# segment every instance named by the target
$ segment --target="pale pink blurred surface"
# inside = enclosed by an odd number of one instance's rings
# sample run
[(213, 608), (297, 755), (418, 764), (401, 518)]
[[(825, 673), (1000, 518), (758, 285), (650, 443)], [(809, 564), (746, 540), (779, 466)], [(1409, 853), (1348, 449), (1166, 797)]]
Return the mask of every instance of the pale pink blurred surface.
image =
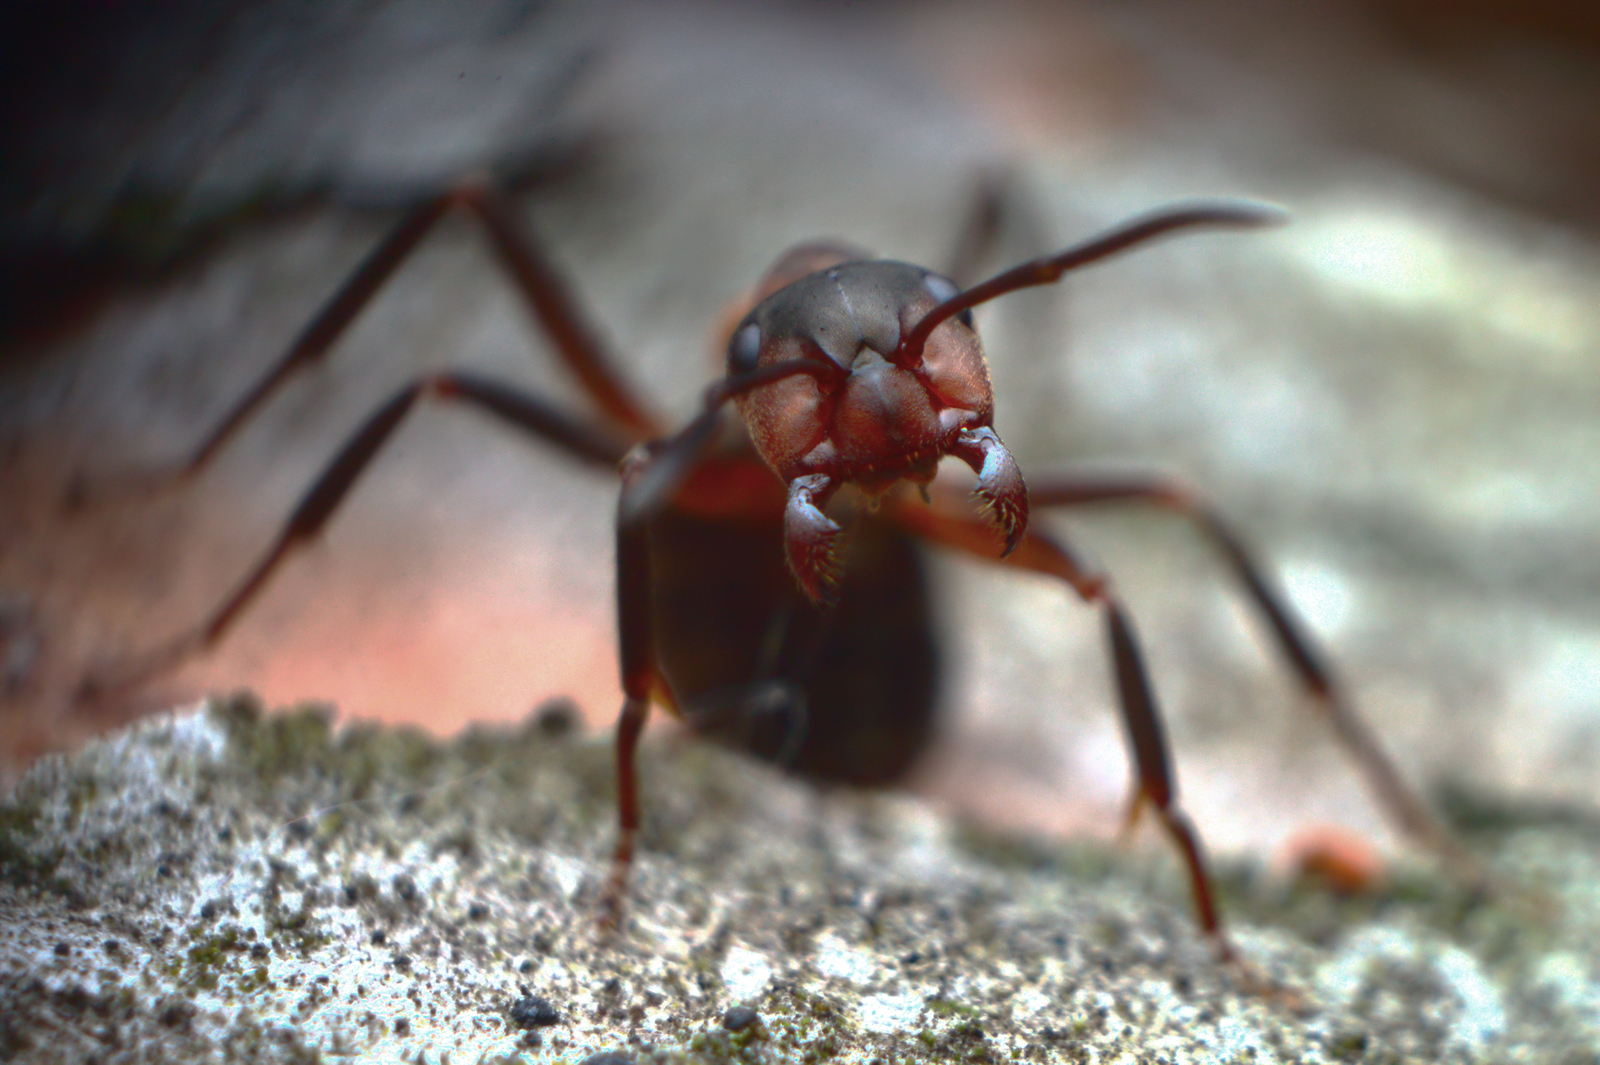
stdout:
[[(1204, 485), (1260, 550), (1323, 635), (1363, 707), (1417, 780), (1457, 774), (1476, 784), (1592, 802), (1600, 747), (1600, 615), (1595, 608), (1596, 476), (1564, 459), (1600, 442), (1595, 415), (1597, 253), (1592, 238), (1475, 192), (1429, 164), (1384, 154), (1407, 120), (1368, 120), (1348, 138), (1332, 100), (1339, 85), (1404, 85), (1409, 67), (1362, 18), (1339, 16), (1324, 30), (1231, 5), (1203, 28), (1170, 22), (1161, 7), (1022, 4), (879, 7), (817, 19), (728, 8), (621, 6), (627, 19), (578, 20), (574, 39), (603, 42), (569, 120), (601, 130), (609, 148), (597, 173), (526, 200), (528, 209), (636, 378), (680, 414), (709, 375), (719, 309), (792, 240), (834, 234), (910, 260), (938, 261), (980, 167), (1009, 168), (1021, 206), (1000, 254), (1020, 260), (1159, 201), (1195, 193), (1283, 199), (1301, 220), (1281, 236), (1198, 240), (985, 315), (1005, 435), (1029, 469), (1095, 456), (1177, 471)], [(110, 299), (96, 317), (8, 368), (3, 589), (25, 600), (43, 641), (29, 680), (7, 700), (6, 734), (23, 755), (73, 741), (106, 723), (69, 702), (86, 667), (177, 631), (231, 584), (350, 426), (410, 374), (435, 365), (468, 365), (571, 397), (473, 231), (455, 222), (433, 237), (318, 376), (292, 388), (184, 498), (121, 502), (66, 520), (53, 509), (68, 478), (171, 461), (261, 369), (382, 231), (383, 218), (328, 211), (241, 234), (167, 282)], [(252, 686), (272, 704), (323, 699), (351, 717), (416, 722), (437, 730), (518, 717), (550, 695), (573, 695), (594, 728), (608, 727), (616, 709), (610, 531), (614, 486), (459, 412), (430, 409), (406, 430), (323, 540), (293, 564), (219, 651), (119, 708), (109, 718), (207, 690)], [(1378, 817), (1193, 538), (1169, 523), (1118, 519), (1074, 524), (1119, 578), (1140, 617), (1167, 708), (1190, 812), (1217, 847), (1270, 847), (1306, 821), (1329, 820), (1381, 835)], [(1094, 618), (1056, 588), (968, 563), (939, 563), (954, 662), (946, 743), (916, 783), (927, 795), (995, 821), (1047, 831), (1113, 828), (1128, 774)], [(371, 158), (407, 159), (406, 120), (355, 89), (315, 125), (391, 123)], [(1476, 87), (1429, 69), (1441, 114), (1468, 110)], [(1544, 146), (1539, 128), (1490, 115), (1473, 136)], [(1523, 292), (1535, 310), (1484, 320), (1482, 292)], [(1319, 56), (1303, 90), (1282, 68), (1297, 47)], [(1407, 267), (1420, 246), (1442, 265)]]

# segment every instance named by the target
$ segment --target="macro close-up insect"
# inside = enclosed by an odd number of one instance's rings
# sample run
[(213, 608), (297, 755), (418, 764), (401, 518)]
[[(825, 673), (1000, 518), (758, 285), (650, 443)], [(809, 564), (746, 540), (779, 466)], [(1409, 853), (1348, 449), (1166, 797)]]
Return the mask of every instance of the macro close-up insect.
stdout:
[(1600, 506), (1591, 454), (1600, 449), (1600, 268), (1592, 189), (1597, 41), (1572, 5), (1174, 3), (527, 0), (183, 0), (151, 10), (66, 0), (0, 16), (0, 78), (13, 84), (0, 195), (0, 1025), (6, 1060), (255, 1060), (870, 1061), (1569, 1061), (1599, 1054)]
[[(568, 285), (509, 200), (486, 181), (473, 181), (413, 208), (314, 317), (274, 367), (238, 401), (176, 474), (181, 481), (201, 472), (286, 379), (328, 357), (364, 307), (445, 214), (456, 209), (475, 217), (561, 360), (581, 384), (594, 409), (575, 412), (541, 395), (472, 373), (440, 370), (406, 384), (357, 428), (304, 494), (267, 551), (207, 618), (175, 639), (85, 680), (84, 700), (135, 687), (218, 644), (295, 549), (318, 535), (415, 404), (429, 398), (470, 404), (533, 437), (559, 455), (622, 472), (616, 519), (616, 588), (623, 705), (616, 733), (618, 839), (602, 915), (609, 925), (620, 921), (641, 816), (635, 752), (652, 703), (665, 706), (697, 732), (821, 782), (876, 785), (898, 782), (930, 745), (940, 668), (921, 550), (931, 544), (1048, 575), (1102, 613), (1134, 781), (1126, 820), (1151, 811), (1183, 857), (1201, 929), (1231, 957), (1200, 836), (1180, 806), (1162, 717), (1131, 616), (1108, 576), (1082, 560), (1059, 534), (1030, 523), (1030, 512), (1121, 501), (1171, 510), (1214, 546), (1398, 829), (1443, 854), (1471, 864), (1403, 780), (1341, 692), (1311, 637), (1222, 518), (1196, 493), (1172, 479), (1022, 473), (998, 434), (988, 370), (971, 309), (1172, 233), (1200, 228), (1254, 228), (1283, 222), (1281, 211), (1255, 204), (1198, 202), (1159, 209), (1066, 249), (964, 288), (944, 273), (881, 259), (837, 242), (804, 243), (783, 254), (729, 319), (724, 375), (707, 387), (698, 416), (669, 433), (628, 385)], [(956, 458), (976, 476), (971, 498), (933, 482), (942, 458)], [(969, 258), (994, 210), (981, 195), (957, 259)], [(957, 260), (946, 273), (962, 277), (971, 265)]]

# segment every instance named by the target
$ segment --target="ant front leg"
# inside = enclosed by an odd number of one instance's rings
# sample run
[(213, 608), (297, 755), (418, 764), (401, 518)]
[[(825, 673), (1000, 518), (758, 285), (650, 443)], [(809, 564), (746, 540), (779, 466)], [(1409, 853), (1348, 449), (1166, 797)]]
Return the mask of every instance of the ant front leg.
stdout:
[[(1061, 541), (1031, 527), (1002, 562), (1065, 580), (1085, 602), (1100, 607), (1106, 622), (1118, 698), (1133, 757), (1136, 785), (1128, 816), (1129, 823), (1146, 807), (1152, 809), (1181, 854), (1188, 875), (1201, 929), (1215, 944), (1222, 960), (1233, 961), (1237, 956), (1222, 927), (1213, 884), (1197, 831), (1176, 801), (1176, 785), (1165, 728), (1131, 618), (1104, 575), (1089, 570)], [(998, 533), (991, 524), (930, 505), (895, 504), (894, 517), (907, 528), (929, 540), (993, 561)]]
[(1356, 712), (1305, 627), (1267, 578), (1244, 544), (1212, 506), (1181, 482), (1160, 476), (1116, 477), (1059, 476), (1035, 481), (1029, 488), (1035, 506), (1079, 506), (1111, 502), (1130, 502), (1161, 507), (1191, 522), (1219, 550), (1234, 576), (1271, 631), (1283, 655), (1332, 726), (1337, 737), (1356, 764), (1383, 809), (1400, 831), (1433, 851), (1474, 882), (1485, 882), (1489, 877), (1479, 860), (1463, 847), (1406, 782), (1370, 728)]
[(636, 760), (637, 749), (648, 715), (652, 691), (659, 679), (651, 605), (652, 587), (648, 520), (672, 485), (654, 489), (655, 498), (639, 498), (651, 488), (641, 489), (640, 482), (652, 458), (648, 444), (635, 448), (624, 461), (617, 519), (617, 608), (619, 631), (619, 665), (624, 696), (615, 739), (618, 832), (610, 873), (600, 905), (600, 925), (607, 933), (620, 929), (640, 821)]
[(811, 360), (797, 358), (720, 379), (706, 390), (701, 413), (674, 437), (635, 446), (621, 462), (622, 485), (616, 516), (617, 554), (617, 599), (620, 679), (624, 694), (616, 735), (618, 830), (611, 871), (600, 902), (600, 926), (606, 933), (620, 930), (640, 822), (636, 756), (652, 696), (667, 685), (660, 672), (652, 607), (654, 587), (651, 569), (650, 522), (671, 504), (680, 487), (693, 474), (720, 428), (723, 404), (751, 390), (792, 376), (820, 374), (821, 368)]

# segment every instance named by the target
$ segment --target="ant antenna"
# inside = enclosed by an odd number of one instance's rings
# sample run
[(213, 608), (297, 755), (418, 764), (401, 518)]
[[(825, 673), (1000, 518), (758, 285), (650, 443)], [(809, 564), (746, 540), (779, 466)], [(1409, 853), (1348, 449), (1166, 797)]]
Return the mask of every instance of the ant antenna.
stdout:
[(904, 334), (890, 361), (902, 366), (913, 366), (921, 362), (924, 345), (934, 329), (948, 319), (1009, 292), (1053, 283), (1066, 272), (1093, 263), (1176, 230), (1202, 226), (1218, 226), (1228, 228), (1253, 228), (1283, 224), (1289, 219), (1286, 210), (1265, 204), (1240, 202), (1175, 205), (1139, 217), (1059, 253), (1022, 264), (963, 291), (934, 307)]

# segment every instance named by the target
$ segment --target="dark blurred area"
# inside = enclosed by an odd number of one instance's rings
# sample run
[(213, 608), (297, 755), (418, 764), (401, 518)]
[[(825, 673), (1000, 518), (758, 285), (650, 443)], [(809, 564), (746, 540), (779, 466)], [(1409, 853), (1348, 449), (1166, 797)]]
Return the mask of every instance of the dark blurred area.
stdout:
[[(284, 3), (181, 0), (130, 6), (95, 0), (12, 0), (0, 10), (0, 100), (4, 100), (0, 195), (0, 340), (13, 341), (61, 319), (105, 287), (168, 269), (184, 255), (200, 254), (232, 229), (317, 204), (393, 205), (481, 158), (440, 156), (435, 172), (340, 166), (352, 157), (295, 150), (259, 160), (256, 181), (217, 180), (217, 157), (237, 151), (241, 130), (278, 109), (275, 98), (304, 74), (308, 55), (358, 56), (377, 4), (352, 4), (329, 10)], [(1334, 141), (1412, 161), (1450, 180), (1593, 231), (1600, 226), (1600, 122), (1593, 103), (1600, 94), (1600, 8), (1577, 0), (1519, 3), (1508, 0), (1350, 0), (1287, 6), (1264, 2), (1205, 5), (1076, 5), (1088, 15), (1173, 32), (1254, 77)], [(543, 0), (517, 0), (429, 28), (460, 40), (492, 40), (547, 16)], [(511, 175), (538, 178), (554, 161), (542, 127), (488, 151)], [(589, 56), (577, 49), (549, 57), (531, 115), (552, 115)], [(915, 22), (929, 11), (952, 18), (952, 4), (838, 4), (825, 18)], [(1051, 18), (1046, 5), (1009, 3), (1001, 19)], [(226, 90), (212, 109), (195, 105), (219, 85)], [(982, 27), (981, 12), (953, 13)], [(790, 5), (810, 13), (829, 5)]]
[(1600, 227), (1600, 207), (1592, 193), (1600, 168), (1600, 121), (1592, 104), (1600, 87), (1600, 8), (1572, 0), (1520, 3), (1509, 0), (1354, 0), (1300, 5), (1224, 4), (1209, 12), (1145, 9), (1150, 19), (1182, 18), (1184, 35), (1228, 63), (1256, 77), (1315, 130), (1336, 143), (1405, 160), (1450, 181), (1593, 232)]
[[(342, 81), (381, 80), (413, 54), (436, 56), (446, 44), (484, 45), (526, 34), (541, 35), (539, 0), (502, 4), (460, 13), (413, 11), (388, 20), (365, 3), (322, 8), (275, 2), (216, 3), (188, 0), (129, 6), (95, 0), (15, 0), (0, 11), (0, 100), (4, 100), (0, 219), (0, 339), (10, 351), (34, 332), (87, 312), (88, 304), (120, 283), (153, 279), (246, 226), (271, 224), (286, 214), (322, 207), (392, 209), (414, 201), (471, 168), (493, 167), (511, 189), (536, 183), (567, 167), (578, 146), (549, 122), (590, 56), (581, 45), (552, 32), (550, 55), (534, 52), (533, 76), (504, 90), (520, 100), (520, 130), (386, 161), (314, 121), (319, 100), (338, 95)], [(305, 140), (296, 142), (284, 123), (306, 121)], [(424, 128), (417, 138), (449, 139)]]
[(310, 188), (259, 197), (258, 202), (215, 204), (209, 209), (184, 204), (182, 172), (153, 173), (141, 165), (138, 138), (179, 102), (203, 70), (208, 47), (247, 6), (174, 1), (155, 5), (124, 5), (82, 0), (55, 3), (15, 0), (0, 10), (0, 93), (4, 151), (0, 158), (0, 319), (9, 351), (36, 330), (88, 311), (84, 303), (118, 283), (150, 277), (257, 212), (292, 207), (312, 197)]
[[(182, 493), (105, 493), (99, 506), (70, 508), (82, 489), (173, 464), (279, 352), (409, 201), (485, 170), (516, 192), (643, 391), (680, 414), (708, 376), (720, 310), (791, 241), (830, 234), (933, 265), (944, 252), (980, 174), (1006, 174), (1015, 198), (999, 255), (1018, 262), (1162, 200), (1221, 193), (1283, 201), (1298, 219), (1281, 238), (1188, 246), (1068, 287), (1084, 295), (1020, 297), (986, 324), (1006, 439), (1033, 466), (1106, 458), (1171, 469), (1202, 484), (1281, 572), (1377, 723), (1419, 775), (1510, 788), (1542, 782), (1562, 798), (1591, 802), (1600, 740), (1600, 483), (1574, 459), (1599, 435), (1600, 10), (1590, 3), (1415, 0), (1135, 2), (644, 4), (522, 0), (111, 4), (43, 1), (0, 7), (0, 653), (5, 671), (0, 740), (12, 767), (182, 698), (237, 685), (446, 730), (571, 693), (594, 723), (615, 712), (609, 516), (615, 489), (455, 415), (425, 415), (336, 523), (217, 654), (112, 707), (73, 699), (85, 671), (192, 623), (232, 583), (348, 429), (409, 373), (446, 364), (476, 367), (573, 400), (473, 230), (447, 224), (397, 277), (315, 379), (285, 394), (207, 477)], [(1034, 828), (1104, 821), (1127, 777), (1095, 626), (1059, 592), (950, 564), (944, 629), (956, 664), (946, 751), (917, 782), (926, 793)], [(1372, 825), (1343, 770), (1182, 530), (1085, 520), (1084, 538), (1126, 585), (1152, 647), (1200, 822), (1227, 846), (1312, 815)]]

